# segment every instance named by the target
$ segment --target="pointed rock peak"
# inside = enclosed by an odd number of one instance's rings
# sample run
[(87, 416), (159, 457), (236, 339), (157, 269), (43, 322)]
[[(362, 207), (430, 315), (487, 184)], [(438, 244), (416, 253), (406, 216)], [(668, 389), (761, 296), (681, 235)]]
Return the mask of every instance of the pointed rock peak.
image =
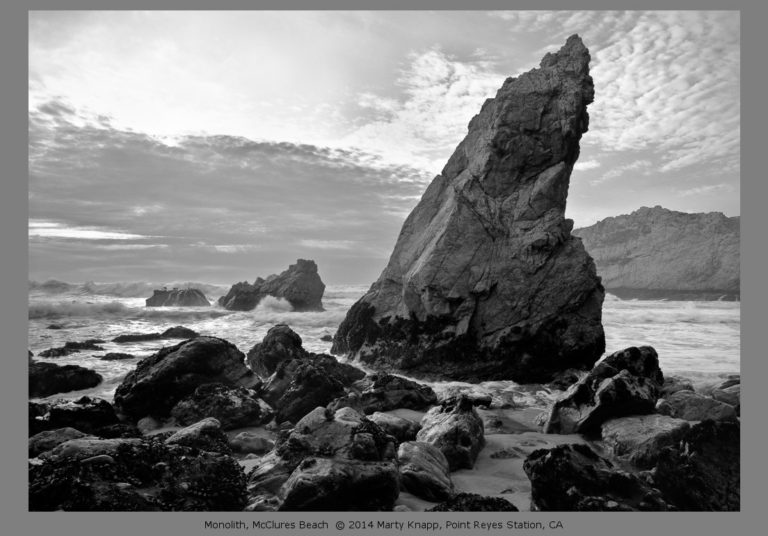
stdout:
[(571, 172), (579, 154), (579, 140), (588, 127), (587, 105), (594, 99), (593, 81), (589, 75), (589, 53), (579, 37), (573, 35), (559, 52), (545, 56), (540, 68), (506, 80), (494, 99), (488, 99), (469, 124), (467, 134), (405, 222), (387, 267), (365, 296), (352, 307), (335, 335), (333, 352), (350, 354), (384, 370), (404, 370), (413, 375), (469, 380), (508, 379), (519, 381), (547, 381), (555, 372), (569, 368), (589, 369), (605, 349), (601, 310), (604, 293), (593, 262), (578, 239), (571, 237), (572, 222), (564, 217)]

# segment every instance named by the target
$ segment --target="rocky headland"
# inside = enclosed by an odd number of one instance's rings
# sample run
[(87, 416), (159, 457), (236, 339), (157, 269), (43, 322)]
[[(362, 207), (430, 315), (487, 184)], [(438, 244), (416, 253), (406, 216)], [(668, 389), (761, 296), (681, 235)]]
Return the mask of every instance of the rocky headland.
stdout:
[(320, 278), (316, 264), (313, 260), (298, 259), (296, 263), (289, 266), (289, 268), (278, 275), (274, 274), (269, 276), (265, 279), (258, 277), (252, 285), (246, 281), (237, 283), (231, 287), (227, 294), (219, 298), (218, 304), (229, 310), (246, 311), (254, 309), (264, 297), (271, 296), (287, 300), (290, 304), (294, 311), (322, 311), (322, 297), (325, 289), (325, 285)]
[(477, 116), (470, 121), (467, 134), (405, 222), (386, 268), (367, 293), (352, 307), (334, 337), (333, 353), (353, 356), (377, 368), (403, 371), (411, 375), (469, 380), (512, 379), (522, 382), (545, 381), (566, 368), (588, 369), (603, 354), (605, 342), (600, 316), (604, 293), (593, 262), (579, 240), (571, 235), (573, 222), (564, 218), (570, 175), (579, 154), (579, 140), (588, 127), (587, 105), (593, 101), (594, 90), (589, 71), (590, 54), (578, 36), (571, 36), (559, 52), (545, 55), (539, 68), (505, 81), (495, 98), (486, 100)]
[(604, 219), (591, 226), (573, 230), (582, 240), (585, 248), (594, 259), (598, 273), (607, 291), (623, 299), (736, 300), (740, 299), (740, 217), (725, 217), (720, 212), (700, 213), (683, 213), (656, 206), (652, 208), (643, 207), (629, 214)]

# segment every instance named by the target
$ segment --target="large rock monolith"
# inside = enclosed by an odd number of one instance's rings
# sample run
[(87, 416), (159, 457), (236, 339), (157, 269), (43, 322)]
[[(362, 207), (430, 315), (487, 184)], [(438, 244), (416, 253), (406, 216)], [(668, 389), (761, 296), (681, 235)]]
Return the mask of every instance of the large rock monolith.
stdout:
[(591, 56), (579, 37), (573, 35), (559, 52), (545, 55), (539, 68), (505, 81), (495, 98), (486, 100), (479, 114), (470, 121), (467, 135), (406, 220), (388, 264), (379, 279), (350, 310), (334, 338), (333, 353), (352, 355), (378, 368), (404, 371), (416, 375), (466, 380), (511, 379), (521, 382), (548, 381), (555, 372), (569, 368), (589, 369), (604, 351), (605, 341), (600, 317), (604, 293), (593, 262), (579, 239), (571, 235), (573, 222), (564, 216), (571, 171), (579, 155), (579, 140), (588, 127), (587, 105), (593, 101), (594, 89), (588, 66)]

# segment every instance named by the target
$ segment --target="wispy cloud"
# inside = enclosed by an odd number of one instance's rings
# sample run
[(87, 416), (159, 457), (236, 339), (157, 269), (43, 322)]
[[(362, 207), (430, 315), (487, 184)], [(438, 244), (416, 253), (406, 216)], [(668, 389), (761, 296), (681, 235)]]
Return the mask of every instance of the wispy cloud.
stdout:
[(686, 197), (710, 194), (728, 191), (732, 191), (732, 186), (728, 184), (716, 184), (714, 185), (709, 185), (701, 186), (683, 190), (678, 190), (678, 195), (682, 197)]
[(627, 164), (615, 166), (600, 177), (590, 181), (590, 184), (595, 185), (601, 184), (619, 177), (628, 172), (638, 172), (644, 174), (649, 174), (652, 164), (649, 160), (636, 160)]

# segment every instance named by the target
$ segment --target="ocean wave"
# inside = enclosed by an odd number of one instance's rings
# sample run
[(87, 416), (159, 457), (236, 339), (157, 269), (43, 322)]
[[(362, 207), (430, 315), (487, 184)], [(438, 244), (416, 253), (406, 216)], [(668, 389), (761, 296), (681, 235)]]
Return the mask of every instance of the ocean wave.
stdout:
[(221, 317), (232, 313), (222, 309), (214, 307), (186, 308), (140, 308), (130, 307), (116, 301), (97, 303), (68, 302), (42, 303), (29, 303), (28, 319), (50, 319), (70, 317), (103, 317), (139, 319), (197, 320)]
[(41, 283), (29, 280), (29, 290), (51, 294), (60, 294), (69, 293), (80, 296), (87, 295), (102, 295), (129, 298), (150, 297), (154, 290), (164, 287), (171, 288), (193, 288), (198, 289), (208, 296), (217, 297), (226, 293), (230, 286), (224, 285), (187, 281), (176, 281), (161, 283), (142, 281), (133, 281), (102, 283), (90, 281), (80, 284), (75, 284), (53, 279)]

